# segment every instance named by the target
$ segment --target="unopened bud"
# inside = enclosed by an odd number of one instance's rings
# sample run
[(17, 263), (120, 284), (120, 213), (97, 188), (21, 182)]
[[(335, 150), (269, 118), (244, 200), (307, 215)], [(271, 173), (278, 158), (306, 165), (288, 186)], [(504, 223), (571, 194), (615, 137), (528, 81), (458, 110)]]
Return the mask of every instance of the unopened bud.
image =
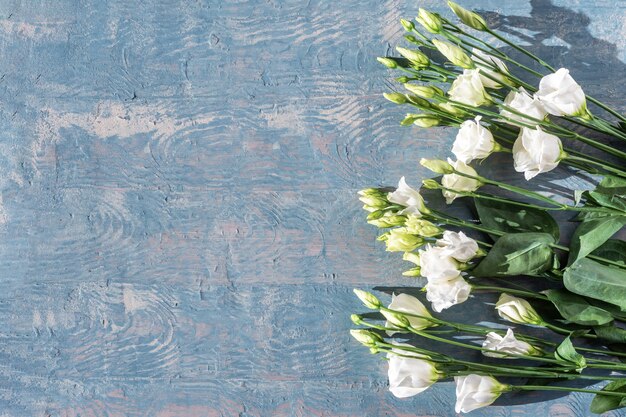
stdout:
[(432, 98), (436, 96), (444, 96), (444, 92), (437, 87), (411, 84), (406, 83), (404, 86), (407, 90), (422, 98), (427, 99)]
[(356, 340), (366, 346), (370, 347), (374, 347), (377, 342), (382, 342), (383, 340), (379, 335), (370, 331), (362, 329), (351, 329), (350, 333)]
[(440, 120), (437, 116), (433, 115), (426, 114), (422, 114), (413, 121), (413, 124), (419, 126), (419, 127), (428, 128), (439, 125), (440, 121)]
[(404, 84), (410, 81), (410, 78), (406, 76), (399, 76), (401, 77), (397, 77), (396, 80), (398, 82)]
[(384, 57), (377, 57), (377, 61), (386, 66), (387, 68), (394, 69), (398, 67), (398, 65), (396, 61), (390, 58)]
[(405, 252), (403, 256), (403, 260), (408, 261), (416, 265), (416, 266), (420, 266), (420, 257), (419, 253), (413, 252)]
[(418, 40), (415, 36), (408, 34), (404, 36), (405, 40), (416, 45), (421, 46), (424, 44), (422, 41)]
[(396, 49), (401, 55), (407, 59), (412, 63), (414, 67), (418, 68), (426, 68), (430, 63), (430, 59), (426, 55), (421, 52), (417, 50), (413, 50), (397, 46)]
[(426, 179), (422, 181), (423, 187), (427, 189), (431, 189), (434, 190), (440, 188), (440, 184), (435, 181), (436, 180), (430, 179)]
[(443, 23), (440, 17), (435, 13), (430, 12), (424, 9), (420, 8), (418, 12), (418, 16), (416, 17), (416, 21), (422, 25), (425, 29), (432, 33), (440, 33), (443, 27)]
[(468, 26), (476, 30), (480, 31), (484, 31), (488, 29), (488, 27), (485, 21), (481, 16), (474, 12), (470, 11), (451, 1), (448, 1), (448, 4), (453, 11), (462, 22)]
[(434, 237), (442, 235), (442, 229), (431, 222), (422, 218), (418, 218), (417, 216), (409, 216), (406, 221), (405, 224), (408, 231), (423, 237)]
[(384, 93), (383, 96), (388, 100), (394, 103), (398, 104), (402, 104), (406, 103), (407, 99), (405, 95), (400, 93)]
[(361, 325), (363, 322), (362, 316), (361, 316), (357, 314), (352, 314), (350, 317), (352, 322), (356, 325)]
[(415, 28), (415, 26), (413, 22), (404, 19), (400, 19), (400, 21), (405, 30), (409, 32), (413, 31)]
[(399, 313), (386, 310), (382, 310), (381, 312), (388, 322), (397, 327), (401, 328), (405, 328), (410, 326), (410, 322), (405, 315)]
[(365, 306), (371, 309), (376, 310), (380, 309), (382, 304), (378, 298), (372, 294), (368, 292), (358, 289), (353, 289), (353, 291), (358, 298), (362, 301)]
[(467, 69), (471, 69), (475, 67), (474, 63), (468, 55), (458, 46), (451, 43), (433, 39), (433, 43), (438, 50), (451, 62), (455, 65)]
[(429, 159), (423, 158), (420, 160), (420, 164), (431, 171), (438, 174), (450, 174), (454, 173), (454, 169), (451, 164), (446, 161), (437, 159)]
[(403, 272), (402, 273), (403, 276), (412, 277), (421, 277), (421, 268), (419, 267), (415, 267), (411, 269)]
[(368, 223), (377, 227), (382, 228), (387, 228), (399, 226), (403, 226), (406, 220), (406, 217), (389, 212), (385, 212), (385, 215), (375, 218), (369, 219), (368, 215)]

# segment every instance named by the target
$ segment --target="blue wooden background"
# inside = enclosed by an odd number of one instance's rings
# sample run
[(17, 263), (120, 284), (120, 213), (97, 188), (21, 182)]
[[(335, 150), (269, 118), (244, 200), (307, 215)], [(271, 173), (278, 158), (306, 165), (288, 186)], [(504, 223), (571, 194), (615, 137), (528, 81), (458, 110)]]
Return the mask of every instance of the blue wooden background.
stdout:
[[(306, 417), (453, 416), (453, 383), (439, 384), (418, 397), (398, 401), (387, 392), (386, 365), (349, 338), (349, 313), (363, 310), (351, 293), (352, 287), (399, 286), (411, 284), (399, 274), (405, 265), (375, 242), (376, 230), (365, 223), (354, 192), (368, 186), (393, 185), (402, 174), (414, 185), (428, 174), (416, 165), (420, 156), (446, 156), (454, 134), (453, 129), (417, 130), (398, 126), (403, 110), (390, 105), (381, 97), (390, 76), (374, 59), (391, 52), (404, 34), (397, 19), (416, 16), (417, 2), (394, 0), (297, 1), (1, 0), (0, 17), (0, 416), (170, 416)], [(516, 28), (515, 36), (557, 65), (566, 65), (589, 92), (625, 110), (623, 85), (626, 57), (626, 3), (622, 0), (467, 1), (463, 5), (490, 11), (489, 20), (501, 28)], [(575, 394), (539, 403), (493, 407), (475, 412), (475, 416), (584, 416), (591, 396)], [(443, 1), (429, 0), (418, 4), (448, 14)]]

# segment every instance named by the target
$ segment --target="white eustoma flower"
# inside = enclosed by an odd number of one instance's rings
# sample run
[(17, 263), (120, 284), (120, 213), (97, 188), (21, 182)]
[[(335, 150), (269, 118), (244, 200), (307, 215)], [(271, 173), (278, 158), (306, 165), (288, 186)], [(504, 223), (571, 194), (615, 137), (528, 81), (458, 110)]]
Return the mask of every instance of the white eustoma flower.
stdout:
[(538, 90), (536, 93), (537, 98), (542, 102), (548, 112), (553, 115), (560, 116), (566, 115), (573, 116), (584, 116), (588, 115), (585, 95), (582, 89), (569, 74), (569, 70), (562, 68), (554, 73), (544, 76), (540, 81)]
[(452, 147), (452, 152), (457, 159), (467, 164), (475, 159), (484, 159), (497, 149), (498, 146), (489, 130), (480, 124), (481, 116), (477, 116), (474, 120), (468, 120), (462, 123), (458, 132), (454, 143)]
[(503, 293), (499, 297), (495, 307), (500, 317), (508, 321), (519, 324), (532, 324), (539, 325), (543, 324), (543, 320), (530, 304), (526, 300)]
[(471, 60), (472, 59), (480, 71), (480, 77), (484, 87), (498, 89), (508, 82), (505, 74), (510, 73), (505, 63), (498, 58), (483, 52), (473, 47)]
[(427, 300), (431, 302), (431, 305), (434, 311), (439, 312), (450, 307), (464, 302), (468, 299), (471, 292), (471, 286), (459, 274), (457, 277), (447, 281), (437, 282), (429, 282), (425, 287)]
[(425, 205), (424, 200), (420, 193), (406, 184), (405, 177), (400, 178), (397, 189), (393, 192), (389, 193), (387, 197), (390, 202), (407, 207), (398, 213), (400, 214), (411, 214), (420, 217), (422, 212), (427, 211)]
[(429, 283), (442, 282), (453, 279), (460, 275), (459, 265), (457, 261), (450, 256), (446, 248), (428, 245), (425, 250), (420, 250), (419, 253), (421, 273), (422, 276), (428, 279)]
[[(406, 316), (412, 328), (419, 330), (433, 326), (433, 322), (427, 319), (433, 317), (423, 304), (416, 298), (408, 294), (403, 293), (398, 295), (393, 294), (391, 303), (389, 304), (388, 309), (411, 314), (417, 315), (422, 317)], [(384, 327), (395, 327), (388, 320)], [(380, 312), (384, 315), (387, 313), (384, 309)]]
[(562, 144), (560, 140), (557, 136), (544, 132), (539, 125), (536, 129), (522, 128), (512, 148), (514, 163), (514, 167), (517, 172), (523, 172), (526, 180), (530, 180), (538, 174), (550, 171), (557, 167), (560, 161), (563, 157)]
[(508, 389), (508, 386), (500, 383), (494, 378), (490, 376), (485, 376), (474, 374), (469, 374), (471, 375), (455, 377), (456, 389), (456, 398), (455, 412), (461, 412), (466, 413), (479, 408), (487, 406), (493, 403), (502, 393)]
[[(392, 394), (399, 398), (407, 398), (418, 394), (424, 391), (437, 381), (441, 377), (433, 363), (427, 360), (427, 356), (421, 357), (417, 354), (400, 349), (392, 349), (392, 353), (388, 353), (389, 365), (388, 372), (389, 384), (389, 388)], [(399, 343), (392, 343), (399, 346), (411, 346), (411, 345)], [(398, 356), (395, 352), (405, 356)]]
[(505, 336), (504, 337), (494, 332), (488, 333), (481, 347), (494, 351), (503, 352), (503, 354), (499, 354), (494, 352), (487, 352), (483, 351), (484, 355), (489, 357), (500, 358), (515, 359), (515, 357), (506, 355), (506, 354), (517, 355), (538, 355), (540, 352), (533, 346), (526, 342), (516, 339), (512, 329), (508, 328)]
[[(457, 173), (443, 175), (441, 182), (442, 186), (450, 190), (443, 190), (442, 193), (446, 200), (446, 204), (451, 204), (456, 198), (462, 196), (462, 195), (453, 191), (462, 192), (472, 192), (478, 189), (482, 185), (478, 180), (457, 174)], [(453, 166), (455, 170), (474, 177), (478, 176), (477, 172), (470, 166), (459, 160), (455, 162), (449, 159), (448, 162)]]
[(492, 102), (491, 98), (484, 88), (478, 68), (473, 70), (465, 69), (463, 74), (459, 75), (453, 83), (448, 93), (451, 99), (469, 106), (478, 107)]
[[(532, 96), (521, 86), (518, 91), (511, 91), (505, 98), (504, 105), (518, 112), (535, 119), (542, 120), (547, 116), (547, 111), (540, 100), (536, 96)], [(537, 122), (530, 119), (514, 113), (505, 109), (501, 109), (500, 113), (503, 118), (523, 123), (527, 125), (537, 125)], [(509, 124), (517, 125), (518, 124), (505, 120)]]
[(444, 247), (452, 258), (460, 262), (467, 262), (476, 256), (479, 250), (477, 242), (473, 239), (467, 236), (462, 232), (457, 232), (446, 230), (443, 234), (442, 238), (437, 240), (436, 242), (439, 247)]

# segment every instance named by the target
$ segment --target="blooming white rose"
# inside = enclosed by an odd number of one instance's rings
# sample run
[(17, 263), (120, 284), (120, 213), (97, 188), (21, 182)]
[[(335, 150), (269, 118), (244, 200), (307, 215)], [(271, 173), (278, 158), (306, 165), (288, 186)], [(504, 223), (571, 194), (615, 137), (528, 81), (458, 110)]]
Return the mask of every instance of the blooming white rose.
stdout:
[(515, 359), (515, 357), (506, 355), (506, 354), (517, 355), (538, 355), (541, 353), (534, 347), (526, 342), (516, 339), (512, 329), (508, 328), (505, 336), (503, 337), (493, 331), (487, 334), (482, 346), (484, 348), (495, 351), (503, 352), (505, 354), (500, 354), (493, 352), (483, 352), (484, 355), (489, 357), (500, 358)]
[(479, 69), (480, 73), (480, 77), (484, 87), (496, 89), (502, 88), (503, 84), (507, 84), (507, 78), (505, 74), (510, 73), (505, 63), (498, 58), (483, 52), (473, 47), (471, 58)]
[(468, 120), (462, 123), (458, 132), (454, 143), (452, 147), (452, 152), (458, 159), (466, 164), (475, 159), (484, 159), (497, 149), (498, 146), (489, 130), (480, 124), (481, 116), (477, 116), (474, 121)]
[(423, 198), (419, 192), (406, 184), (405, 177), (400, 178), (397, 189), (393, 192), (389, 193), (387, 197), (390, 202), (407, 207), (398, 213), (400, 214), (411, 214), (420, 217), (422, 212), (427, 212)]
[(436, 242), (439, 247), (444, 247), (452, 258), (460, 262), (467, 262), (476, 256), (479, 250), (477, 242), (473, 239), (467, 236), (462, 232), (456, 232), (446, 230), (443, 234), (442, 238), (437, 240)]
[[(535, 119), (543, 120), (546, 116), (547, 112), (541, 101), (535, 96), (532, 96), (521, 86), (518, 91), (511, 91), (505, 98), (504, 105), (511, 108), (516, 111)], [(507, 110), (503, 109), (499, 112), (503, 118), (508, 119), (530, 125), (536, 125), (537, 123), (529, 119), (517, 114), (515, 114)], [(515, 123), (511, 123), (505, 120), (507, 123), (515, 125)]]
[(557, 167), (559, 162), (563, 157), (562, 145), (560, 140), (557, 136), (544, 132), (539, 125), (536, 129), (522, 128), (512, 148), (514, 163), (514, 167), (517, 172), (523, 172), (526, 180), (530, 180), (538, 174), (550, 171)]
[(562, 68), (554, 73), (544, 76), (540, 81), (538, 90), (536, 93), (537, 98), (542, 102), (548, 112), (553, 115), (560, 116), (566, 115), (573, 116), (580, 116), (584, 117), (588, 115), (585, 95), (582, 89), (569, 74), (569, 70)]
[(463, 74), (459, 75), (453, 83), (448, 93), (451, 99), (469, 106), (478, 107), (482, 105), (491, 103), (492, 99), (486, 91), (481, 80), (479, 69), (470, 70), (466, 69)]
[[(388, 309), (411, 314), (417, 315), (422, 317), (406, 316), (412, 328), (419, 330), (433, 326), (433, 322), (427, 319), (433, 317), (423, 304), (416, 298), (408, 294), (403, 293), (398, 295), (393, 294), (391, 303), (389, 304)], [(385, 327), (393, 327), (393, 324), (388, 320), (385, 325)], [(382, 309), (381, 313), (386, 317), (388, 317), (388, 312)], [(389, 336), (395, 332), (388, 332)]]
[(419, 255), (421, 271), (421, 275), (427, 278), (430, 283), (447, 281), (455, 278), (460, 275), (459, 265), (457, 261), (450, 256), (447, 250), (443, 247), (427, 245), (426, 250), (419, 250)]
[[(389, 362), (388, 374), (389, 382), (389, 388), (392, 394), (399, 398), (407, 398), (418, 394), (424, 391), (437, 381), (440, 375), (434, 364), (426, 359), (418, 357), (418, 355), (414, 353), (399, 349), (392, 349), (392, 353), (388, 353)], [(395, 343), (395, 345), (406, 346), (412, 346), (407, 344)], [(393, 353), (398, 353), (405, 356), (399, 356)]]
[[(442, 193), (446, 200), (446, 204), (451, 204), (456, 198), (462, 196), (462, 195), (453, 191), (464, 192), (472, 192), (478, 189), (482, 185), (478, 180), (457, 174), (457, 173), (443, 175), (441, 182), (442, 186), (450, 190), (443, 190)], [(454, 162), (448, 158), (448, 162), (453, 166), (455, 170), (468, 175), (476, 177), (478, 176), (477, 172), (471, 167), (459, 160)]]
[(425, 286), (427, 299), (431, 304), (434, 311), (439, 312), (450, 307), (464, 302), (468, 299), (471, 292), (471, 285), (466, 282), (459, 274), (457, 277), (447, 281), (439, 282), (430, 282)]
[(500, 317), (508, 321), (519, 324), (530, 324), (541, 325), (544, 321), (534, 309), (526, 300), (503, 293), (502, 292), (495, 307)]
[(485, 376), (474, 374), (469, 374), (471, 375), (455, 377), (456, 389), (456, 399), (455, 412), (461, 412), (466, 413), (479, 408), (487, 406), (493, 403), (504, 391), (508, 390), (508, 386), (500, 383), (494, 378), (490, 376)]

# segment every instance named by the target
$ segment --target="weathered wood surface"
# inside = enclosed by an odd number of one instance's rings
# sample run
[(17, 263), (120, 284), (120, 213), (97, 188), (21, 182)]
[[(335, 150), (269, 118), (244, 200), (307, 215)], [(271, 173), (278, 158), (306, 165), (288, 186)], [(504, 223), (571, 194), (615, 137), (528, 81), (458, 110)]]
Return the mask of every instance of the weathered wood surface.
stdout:
[[(416, 15), (416, 2), (362, 0), (358, 1), (44, 1), (32, 2), (0, 1), (0, 283), (0, 416), (240, 416), (351, 416), (453, 416), (453, 384), (442, 384), (415, 398), (398, 401), (387, 392), (385, 365), (348, 338), (349, 313), (362, 310), (350, 289), (407, 285), (400, 260), (375, 243), (376, 231), (365, 223), (354, 193), (362, 187), (393, 184), (404, 174), (414, 185), (427, 174), (416, 166), (419, 157), (447, 154), (453, 130), (418, 131), (397, 126), (402, 112), (380, 98), (389, 76), (373, 59), (388, 52), (403, 36), (397, 19)], [(517, 27), (548, 59), (571, 68), (577, 79), (598, 96), (624, 109), (624, 79), (626, 2), (597, 0), (587, 2), (485, 1), (464, 4), (500, 13), (490, 19)], [(485, 416), (587, 416), (588, 395), (573, 395), (535, 404), (491, 407), (474, 413)], [(447, 14), (443, 2), (430, 0), (419, 4)], [(478, 300), (470, 304), (475, 311), (488, 309)]]

